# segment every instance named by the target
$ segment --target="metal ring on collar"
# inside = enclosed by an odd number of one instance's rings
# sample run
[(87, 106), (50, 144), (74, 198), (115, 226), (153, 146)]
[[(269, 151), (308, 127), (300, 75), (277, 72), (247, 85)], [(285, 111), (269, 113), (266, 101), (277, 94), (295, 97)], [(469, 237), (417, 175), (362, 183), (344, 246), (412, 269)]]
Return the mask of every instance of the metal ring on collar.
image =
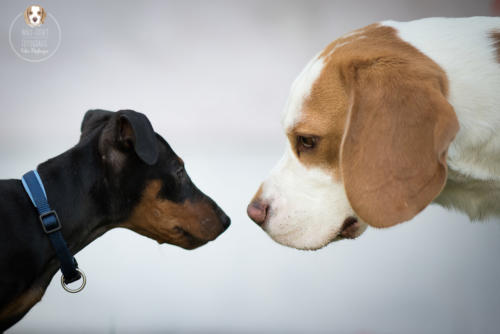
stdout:
[(69, 288), (68, 284), (67, 286), (64, 280), (64, 275), (61, 275), (61, 284), (64, 289), (65, 290), (70, 293), (77, 293), (81, 291), (85, 287), (86, 283), (86, 277), (84, 273), (81, 269), (77, 268), (76, 269), (80, 274), (82, 279), (82, 283), (81, 284), (78, 288), (74, 289)]

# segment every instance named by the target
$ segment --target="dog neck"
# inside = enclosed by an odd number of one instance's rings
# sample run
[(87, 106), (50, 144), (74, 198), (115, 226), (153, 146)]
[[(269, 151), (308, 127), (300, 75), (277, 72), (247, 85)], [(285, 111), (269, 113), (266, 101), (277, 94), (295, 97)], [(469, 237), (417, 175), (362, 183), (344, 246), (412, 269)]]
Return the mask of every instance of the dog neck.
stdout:
[[(19, 320), (34, 304), (40, 300), (52, 278), (59, 269), (59, 262), (47, 236), (43, 232), (35, 210), (32, 205), (19, 180), (1, 180), (0, 186), (5, 199), (0, 206), (0, 211), (7, 234), (12, 236), (12, 242), (3, 243), (4, 258), (0, 258), (0, 271), (12, 272), (13, 278), (6, 274), (4, 290), (0, 289), (0, 332)], [(39, 165), (37, 169), (44, 186), (51, 208), (57, 212), (62, 225), (62, 233), (70, 251), (74, 255), (95, 239), (117, 225), (109, 208), (112, 202), (104, 175), (104, 169), (97, 150), (96, 136), (49, 160)], [(13, 269), (9, 259), (15, 254), (22, 254), (29, 257), (24, 264)], [(81, 268), (85, 270), (84, 263)]]
[(51, 207), (58, 213), (62, 226), (62, 232), (72, 254), (75, 254), (91, 242), (115, 226), (110, 216), (106, 206), (108, 202), (107, 193), (100, 161), (94, 145), (78, 145), (62, 154), (39, 165), (37, 169), (44, 184)]

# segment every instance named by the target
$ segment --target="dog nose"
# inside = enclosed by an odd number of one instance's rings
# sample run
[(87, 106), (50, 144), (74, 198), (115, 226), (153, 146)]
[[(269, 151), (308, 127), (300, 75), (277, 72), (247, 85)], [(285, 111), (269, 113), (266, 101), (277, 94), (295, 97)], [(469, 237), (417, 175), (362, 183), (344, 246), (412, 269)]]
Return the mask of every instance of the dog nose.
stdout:
[(248, 206), (247, 209), (247, 213), (250, 218), (256, 223), (261, 226), (266, 220), (268, 212), (269, 206), (268, 204), (262, 201), (257, 200), (253, 200)]
[(222, 225), (224, 231), (230, 226), (231, 220), (225, 213), (221, 208), (216, 205), (215, 206), (215, 211)]
[(37, 22), (37, 17), (33, 17), (33, 21), (36, 22)]
[(224, 213), (224, 215), (221, 220), (223, 227), (224, 231), (225, 230), (229, 227), (231, 223), (231, 219), (226, 215)]

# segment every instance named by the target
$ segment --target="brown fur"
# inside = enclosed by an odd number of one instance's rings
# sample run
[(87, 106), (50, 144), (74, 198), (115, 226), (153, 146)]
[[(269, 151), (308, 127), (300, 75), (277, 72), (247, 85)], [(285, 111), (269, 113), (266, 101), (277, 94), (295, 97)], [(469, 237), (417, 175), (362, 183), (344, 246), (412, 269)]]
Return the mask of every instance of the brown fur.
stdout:
[(260, 200), (262, 193), (263, 189), (262, 188), (262, 184), (261, 184), (258, 189), (256, 193), (252, 199), (251, 202), (252, 203), (260, 201)]
[(431, 202), (441, 191), (445, 183), (447, 170), (446, 163), (447, 147), (458, 131), (458, 121), (452, 108), (446, 100), (448, 85), (445, 73), (437, 64), (409, 44), (400, 39), (393, 28), (375, 25), (370, 25), (332, 43), (320, 54), (324, 59), (325, 65), (303, 106), (301, 117), (288, 135), (292, 146), (296, 152), (296, 136), (305, 134), (319, 136), (315, 149), (300, 154), (299, 159), (307, 166), (321, 166), (330, 169), (337, 179), (342, 179), (351, 205), (361, 219), (373, 226), (380, 227), (390, 226), (410, 219)]
[(497, 62), (500, 63), (500, 31), (494, 31), (492, 32), (491, 32), (490, 36), (493, 41), (493, 44), (497, 51)]
[[(288, 134), (294, 152), (298, 151), (296, 147), (296, 137), (300, 135), (315, 135), (320, 137), (313, 154), (306, 152), (300, 156), (301, 162), (308, 166), (319, 166), (333, 170), (336, 177), (340, 181), (339, 158), (339, 152), (345, 125), (348, 107), (348, 93), (340, 74), (337, 55), (333, 56), (332, 51), (336, 52), (354, 42), (365, 33), (377, 25), (371, 25), (351, 32), (347, 37), (341, 37), (330, 44), (321, 52), (320, 57), (324, 59), (325, 65), (319, 77), (312, 87), (310, 96), (304, 102), (300, 119)], [(356, 43), (353, 47), (361, 47)]]
[(0, 310), (0, 320), (5, 320), (17, 316), (23, 313), (28, 311), (33, 306), (40, 301), (44, 293), (44, 289), (39, 287), (37, 288), (33, 288), (28, 290)]
[(219, 220), (210, 204), (204, 201), (194, 202), (186, 201), (182, 203), (176, 203), (159, 198), (158, 195), (163, 183), (159, 180), (155, 180), (148, 184), (142, 195), (142, 199), (132, 213), (130, 219), (125, 222), (122, 227), (128, 228), (136, 232), (156, 240), (160, 243), (168, 243), (173, 244), (190, 249), (195, 248), (207, 242), (216, 238), (222, 231), (222, 226), (212, 222)]
[[(26, 22), (29, 26), (31, 23), (29, 19), (29, 13), (32, 8), (35, 5), (32, 5), (28, 7), (27, 8), (24, 12), (25, 23)], [(41, 11), (41, 15), (40, 24), (43, 24), (46, 18), (46, 12), (44, 8), (38, 5), (36, 5), (40, 7)]]

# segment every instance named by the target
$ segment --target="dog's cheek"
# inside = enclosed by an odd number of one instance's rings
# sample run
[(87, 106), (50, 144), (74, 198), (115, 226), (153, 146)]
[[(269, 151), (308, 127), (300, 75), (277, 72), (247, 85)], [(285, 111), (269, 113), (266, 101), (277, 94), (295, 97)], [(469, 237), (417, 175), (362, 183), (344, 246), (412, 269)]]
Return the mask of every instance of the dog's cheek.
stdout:
[(224, 231), (224, 229), (220, 220), (211, 204), (207, 200), (203, 200), (195, 203), (188, 204), (189, 208), (187, 211), (190, 216), (195, 219), (187, 219), (192, 222), (190, 227), (192, 235), (193, 234), (200, 237), (205, 240), (213, 240), (220, 234)]
[(287, 154), (273, 171), (262, 187), (262, 198), (270, 203), (268, 222), (263, 225), (264, 230), (278, 243), (288, 246), (301, 249), (318, 249), (333, 241), (340, 231), (343, 221), (349, 216), (353, 214), (349, 204), (342, 184), (335, 181), (332, 173), (319, 168), (305, 167), (292, 154)]
[(175, 220), (170, 215), (163, 202), (156, 197), (161, 188), (162, 184), (158, 179), (148, 184), (142, 194), (140, 202), (136, 205), (128, 219), (122, 223), (122, 227), (128, 228), (140, 234), (156, 240), (160, 243), (167, 242), (171, 242), (175, 241), (175, 234), (172, 232), (175, 225)]
[(156, 240), (160, 243), (167, 243), (174, 244), (189, 249), (195, 248), (208, 241), (215, 239), (223, 230), (222, 226), (209, 202), (203, 200), (193, 203), (188, 200), (181, 203), (175, 203), (158, 197), (158, 193), (162, 187), (162, 181), (156, 180), (149, 183), (143, 193), (140, 202), (134, 209), (130, 217), (122, 226), (130, 229), (136, 232)]
[(224, 231), (224, 229), (212, 206), (208, 201), (204, 200), (193, 202), (186, 200), (183, 203), (179, 204), (168, 202), (161, 204), (161, 211), (168, 213), (171, 220), (175, 222), (175, 226), (180, 228), (190, 235), (185, 238), (192, 241), (196, 244), (199, 243), (195, 241), (203, 241), (205, 242), (213, 240)]

